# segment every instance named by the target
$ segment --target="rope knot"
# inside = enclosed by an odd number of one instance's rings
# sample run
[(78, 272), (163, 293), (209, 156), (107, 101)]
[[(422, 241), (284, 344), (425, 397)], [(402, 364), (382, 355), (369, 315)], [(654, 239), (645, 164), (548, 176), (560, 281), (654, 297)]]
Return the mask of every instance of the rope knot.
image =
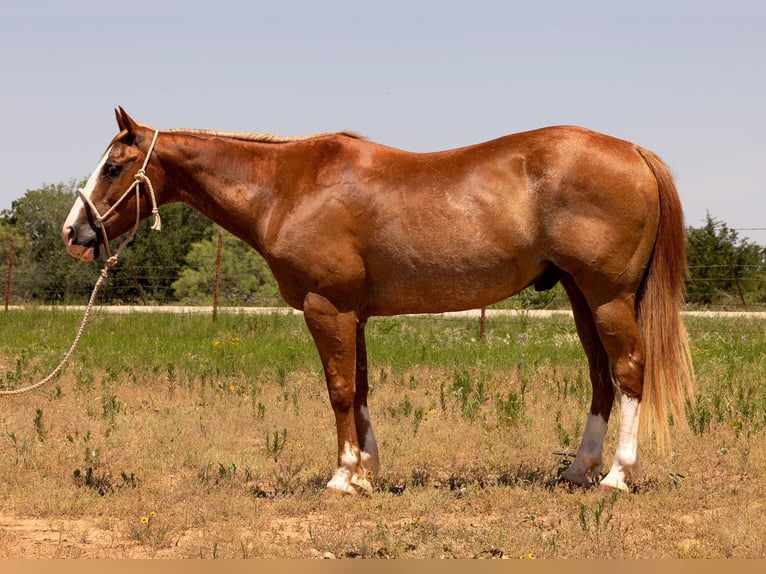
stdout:
[(152, 214), (154, 218), (154, 222), (151, 227), (152, 230), (160, 231), (161, 229), (161, 220), (158, 208), (155, 206), (152, 210)]

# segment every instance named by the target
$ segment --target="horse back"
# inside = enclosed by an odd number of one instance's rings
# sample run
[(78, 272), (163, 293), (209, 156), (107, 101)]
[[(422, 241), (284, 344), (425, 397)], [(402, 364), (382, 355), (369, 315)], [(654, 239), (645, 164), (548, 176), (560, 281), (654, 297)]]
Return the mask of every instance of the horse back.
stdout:
[(299, 165), (298, 178), (284, 194), (291, 196), (268, 254), (278, 280), (282, 269), (293, 285), (298, 276), (305, 282), (297, 291), (323, 290), (355, 299), (353, 305), (367, 308), (372, 315), (453, 310), (484, 305), (506, 298), (529, 285), (558, 276), (552, 269), (574, 274), (585, 268), (615, 273), (639, 276), (654, 237), (657, 219), (656, 182), (634, 144), (577, 127), (553, 127), (507, 136), (465, 148), (429, 153), (412, 153), (344, 136), (317, 144), (321, 151)]

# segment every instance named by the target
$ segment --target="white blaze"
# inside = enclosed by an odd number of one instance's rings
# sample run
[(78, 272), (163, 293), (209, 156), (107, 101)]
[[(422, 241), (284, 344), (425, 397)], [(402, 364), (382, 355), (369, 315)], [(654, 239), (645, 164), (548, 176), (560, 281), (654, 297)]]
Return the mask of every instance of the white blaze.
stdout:
[[(110, 147), (104, 154), (93, 172), (82, 189), (82, 192), (86, 197), (91, 198), (94, 189), (109, 155)], [(82, 220), (82, 215), (85, 208), (85, 205), (79, 194), (64, 224), (64, 228), (76, 226), (77, 222)]]

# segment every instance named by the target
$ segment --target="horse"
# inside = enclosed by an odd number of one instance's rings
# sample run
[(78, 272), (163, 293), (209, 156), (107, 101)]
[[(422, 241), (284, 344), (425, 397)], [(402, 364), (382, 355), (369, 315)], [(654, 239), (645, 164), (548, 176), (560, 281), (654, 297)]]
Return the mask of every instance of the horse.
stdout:
[[(109, 256), (109, 238), (123, 235), (153, 213), (159, 228), (159, 206), (172, 202), (185, 202), (255, 249), (267, 261), (286, 303), (302, 312), (320, 358), (335, 419), (338, 451), (336, 470), (325, 487), (328, 492), (368, 494), (381, 466), (368, 403), (368, 375), (365, 326), (370, 317), (468, 310), (495, 303), (531, 286), (542, 291), (561, 283), (571, 303), (575, 324), (588, 364), (593, 396), (576, 456), (560, 478), (572, 484), (630, 490), (639, 476), (639, 429), (647, 430), (661, 449), (669, 441), (671, 424), (683, 428), (694, 379), (687, 337), (680, 315), (687, 273), (684, 220), (680, 201), (670, 170), (657, 155), (630, 142), (575, 126), (546, 127), (448, 151), (414, 153), (385, 146), (348, 132), (293, 136), (187, 129), (158, 130), (136, 122), (121, 107), (115, 110), (119, 130), (77, 198), (63, 226), (62, 237), (70, 254), (82, 260), (95, 260), (103, 246)], [(601, 472), (605, 432), (617, 396), (620, 414), (613, 464), (605, 475)]]

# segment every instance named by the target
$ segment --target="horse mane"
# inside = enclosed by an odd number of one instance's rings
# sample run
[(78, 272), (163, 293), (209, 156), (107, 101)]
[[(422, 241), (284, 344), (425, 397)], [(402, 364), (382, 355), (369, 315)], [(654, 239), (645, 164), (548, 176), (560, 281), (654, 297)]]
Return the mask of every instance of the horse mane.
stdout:
[(336, 132), (325, 132), (306, 135), (285, 136), (263, 133), (236, 132), (196, 129), (174, 128), (172, 129), (162, 130), (163, 132), (186, 135), (216, 137), (236, 139), (243, 141), (247, 141), (267, 143), (286, 143), (304, 141), (332, 136), (343, 136), (355, 139), (366, 139), (361, 136), (353, 132), (344, 131)]

